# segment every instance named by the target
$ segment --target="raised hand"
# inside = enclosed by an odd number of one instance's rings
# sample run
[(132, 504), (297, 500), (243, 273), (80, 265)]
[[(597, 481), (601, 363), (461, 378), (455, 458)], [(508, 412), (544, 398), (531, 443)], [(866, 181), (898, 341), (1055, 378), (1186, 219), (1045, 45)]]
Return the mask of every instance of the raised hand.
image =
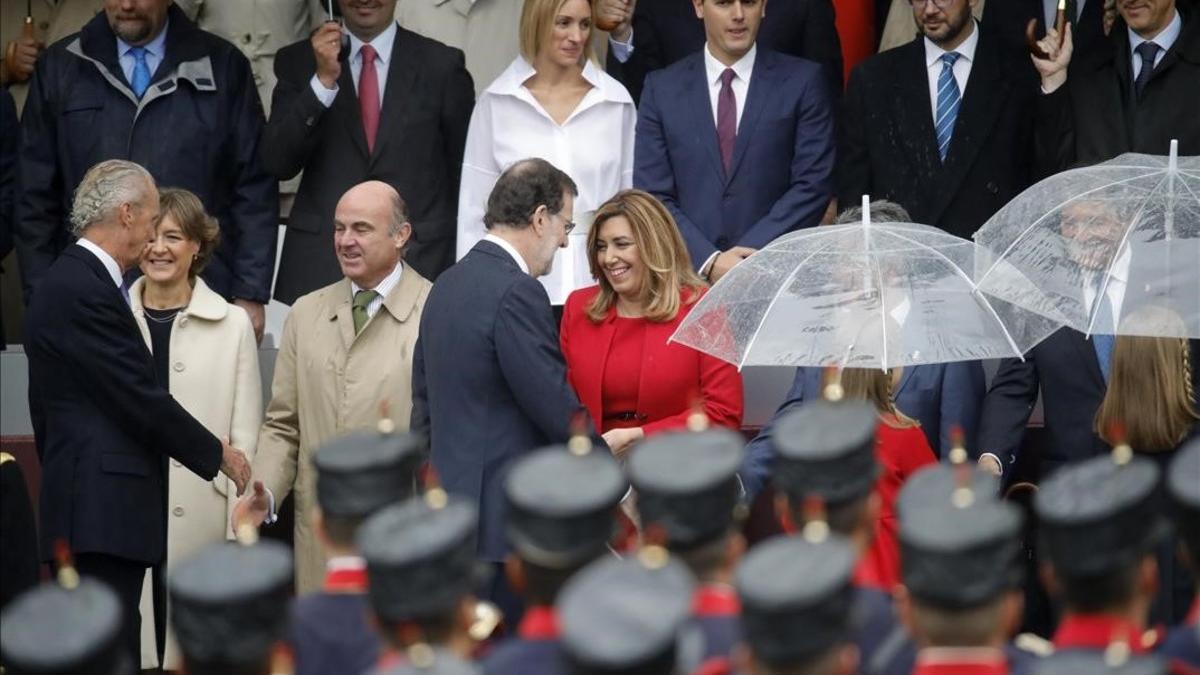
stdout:
[(594, 7), (594, 15), (597, 28), (610, 33), (611, 37), (622, 43), (628, 42), (630, 37), (632, 17), (636, 4), (636, 0), (596, 0)]
[(1047, 31), (1047, 35), (1037, 43), (1040, 49), (1046, 53), (1048, 58), (1043, 59), (1031, 54), (1031, 59), (1040, 76), (1043, 90), (1047, 93), (1051, 93), (1063, 85), (1067, 79), (1067, 69), (1070, 63), (1073, 50), (1073, 38), (1071, 24), (1066, 24), (1065, 31), (1060, 47), (1058, 32), (1052, 28)]
[(316, 75), (326, 89), (334, 89), (341, 72), (341, 65), (338, 58), (340, 53), (342, 40), (342, 28), (337, 22), (327, 21), (314, 31), (310, 40), (316, 61)]
[(737, 264), (754, 253), (756, 250), (752, 248), (740, 246), (736, 246), (728, 250), (719, 253), (712, 265), (710, 271), (709, 278), (714, 284)]
[(251, 477), (251, 466), (243, 451), (230, 445), (227, 440), (222, 439), (222, 445), (223, 453), (220, 471), (236, 484), (238, 497), (243, 495)]

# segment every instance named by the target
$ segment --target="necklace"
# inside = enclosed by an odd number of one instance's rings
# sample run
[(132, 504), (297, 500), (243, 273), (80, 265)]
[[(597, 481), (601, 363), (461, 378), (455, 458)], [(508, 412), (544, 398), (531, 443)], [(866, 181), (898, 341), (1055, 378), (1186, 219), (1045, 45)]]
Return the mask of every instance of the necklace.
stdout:
[[(171, 323), (182, 308), (176, 308), (173, 310), (158, 310), (145, 308), (145, 317), (151, 321), (162, 324)], [(171, 312), (167, 315), (165, 312)]]

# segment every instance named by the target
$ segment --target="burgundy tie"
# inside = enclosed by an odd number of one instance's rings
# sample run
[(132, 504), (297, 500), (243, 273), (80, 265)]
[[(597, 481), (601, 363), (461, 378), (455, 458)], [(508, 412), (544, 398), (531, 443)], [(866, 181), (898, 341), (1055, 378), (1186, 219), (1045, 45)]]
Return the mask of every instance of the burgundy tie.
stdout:
[(731, 85), (732, 80), (735, 76), (735, 72), (728, 67), (721, 73), (721, 87), (718, 98), (717, 113), (717, 134), (722, 163), (727, 177), (730, 171), (736, 136), (736, 101)]
[(370, 45), (363, 45), (360, 52), (362, 60), (362, 66), (359, 81), (358, 95), (363, 126), (369, 151), (373, 151), (380, 118), (380, 102), (378, 76), (375, 66), (376, 50)]

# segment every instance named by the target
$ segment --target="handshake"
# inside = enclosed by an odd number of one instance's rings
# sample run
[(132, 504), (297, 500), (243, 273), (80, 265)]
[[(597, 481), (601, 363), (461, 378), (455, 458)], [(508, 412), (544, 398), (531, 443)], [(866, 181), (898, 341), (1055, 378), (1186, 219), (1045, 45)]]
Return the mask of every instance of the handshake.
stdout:
[(262, 481), (253, 481), (253, 491), (246, 495), (246, 489), (251, 479), (251, 466), (243, 451), (229, 444), (226, 440), (222, 439), (222, 448), (223, 452), (220, 472), (236, 484), (236, 493), (240, 498), (234, 508), (231, 518), (231, 527), (236, 532), (239, 525), (248, 524), (256, 527), (264, 522), (269, 514), (270, 506), (269, 499)]

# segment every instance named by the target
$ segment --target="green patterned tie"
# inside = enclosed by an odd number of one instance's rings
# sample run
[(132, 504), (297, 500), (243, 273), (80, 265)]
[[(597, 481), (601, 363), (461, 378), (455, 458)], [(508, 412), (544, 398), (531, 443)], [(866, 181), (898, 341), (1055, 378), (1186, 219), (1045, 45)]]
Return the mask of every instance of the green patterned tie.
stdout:
[(379, 295), (375, 290), (360, 290), (355, 295), (352, 304), (352, 316), (355, 334), (359, 334), (370, 318), (366, 309)]

